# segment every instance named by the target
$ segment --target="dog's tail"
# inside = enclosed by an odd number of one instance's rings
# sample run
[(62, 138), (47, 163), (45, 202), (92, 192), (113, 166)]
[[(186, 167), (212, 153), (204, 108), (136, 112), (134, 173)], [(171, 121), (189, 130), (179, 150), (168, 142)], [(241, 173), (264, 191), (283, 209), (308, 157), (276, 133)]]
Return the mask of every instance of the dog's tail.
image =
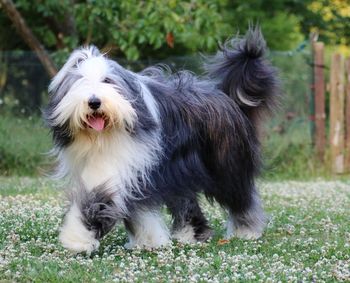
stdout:
[(279, 82), (276, 70), (265, 58), (266, 47), (266, 43), (259, 27), (250, 27), (244, 38), (233, 38), (220, 48), (217, 54), (209, 60), (205, 67), (210, 78), (217, 82), (219, 88), (236, 102), (247, 116), (255, 123), (261, 115), (270, 111), (276, 106), (279, 93)]

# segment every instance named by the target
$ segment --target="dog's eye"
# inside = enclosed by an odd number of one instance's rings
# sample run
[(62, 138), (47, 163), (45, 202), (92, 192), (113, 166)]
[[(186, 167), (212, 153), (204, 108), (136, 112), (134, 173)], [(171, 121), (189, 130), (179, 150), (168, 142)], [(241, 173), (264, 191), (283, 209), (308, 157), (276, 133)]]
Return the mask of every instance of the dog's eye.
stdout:
[(112, 84), (113, 82), (111, 79), (107, 78), (106, 77), (103, 81), (103, 83)]

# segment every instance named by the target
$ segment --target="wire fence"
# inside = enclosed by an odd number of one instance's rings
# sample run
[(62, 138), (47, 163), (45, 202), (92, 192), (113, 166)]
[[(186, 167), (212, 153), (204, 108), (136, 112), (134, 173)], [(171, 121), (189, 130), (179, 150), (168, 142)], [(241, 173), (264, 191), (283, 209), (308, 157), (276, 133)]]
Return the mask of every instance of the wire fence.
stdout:
[[(50, 79), (34, 53), (30, 52), (17, 51), (15, 52), (0, 52), (0, 113), (10, 113), (13, 115), (27, 116), (40, 114), (40, 109), (44, 106), (47, 101), (47, 89)], [(272, 119), (269, 125), (270, 129), (281, 134), (287, 132), (289, 128), (296, 128), (303, 129), (304, 133), (309, 135), (308, 123), (310, 99), (310, 86), (312, 82), (312, 72), (311, 55), (308, 47), (291, 52), (271, 52), (269, 55), (273, 65), (277, 67), (281, 78), (283, 94), (280, 109), (274, 119)], [(162, 61), (152, 59), (135, 61), (131, 62), (124, 59), (114, 58), (123, 66), (134, 71), (138, 71), (148, 66), (160, 63), (169, 65), (174, 70), (188, 69), (196, 73), (201, 73), (202, 57), (198, 56), (178, 56), (168, 58)]]

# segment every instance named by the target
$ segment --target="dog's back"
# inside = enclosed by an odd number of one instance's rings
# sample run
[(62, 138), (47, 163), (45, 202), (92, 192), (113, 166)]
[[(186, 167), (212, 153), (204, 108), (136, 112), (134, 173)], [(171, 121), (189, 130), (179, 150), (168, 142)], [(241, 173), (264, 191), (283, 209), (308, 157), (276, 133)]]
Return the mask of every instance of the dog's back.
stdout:
[(154, 67), (148, 68), (143, 72), (144, 82), (156, 100), (162, 121), (163, 147), (165, 153), (159, 167), (152, 174), (157, 192), (156, 198), (165, 201), (175, 217), (174, 229), (180, 236), (192, 220), (194, 224), (194, 237), (201, 240), (211, 234), (197, 202), (197, 192), (204, 192), (208, 198), (216, 200), (230, 212), (227, 236), (231, 237), (233, 233), (246, 238), (255, 238), (261, 235), (265, 222), (264, 215), (254, 181), (261, 169), (260, 146), (258, 135), (258, 125), (264, 113), (271, 111), (276, 104), (278, 93), (278, 81), (275, 70), (264, 57), (266, 46), (259, 28), (249, 30), (245, 38), (233, 39), (206, 63), (207, 76), (197, 77), (192, 72), (183, 71), (173, 74), (167, 69)]

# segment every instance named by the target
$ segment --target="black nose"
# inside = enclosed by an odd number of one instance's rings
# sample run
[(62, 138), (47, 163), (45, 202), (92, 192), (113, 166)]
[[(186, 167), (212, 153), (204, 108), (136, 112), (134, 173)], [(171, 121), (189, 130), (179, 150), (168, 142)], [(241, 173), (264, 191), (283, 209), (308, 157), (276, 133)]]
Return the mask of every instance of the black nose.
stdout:
[(101, 100), (95, 96), (93, 96), (89, 99), (88, 103), (89, 107), (94, 110), (97, 110), (101, 105)]

